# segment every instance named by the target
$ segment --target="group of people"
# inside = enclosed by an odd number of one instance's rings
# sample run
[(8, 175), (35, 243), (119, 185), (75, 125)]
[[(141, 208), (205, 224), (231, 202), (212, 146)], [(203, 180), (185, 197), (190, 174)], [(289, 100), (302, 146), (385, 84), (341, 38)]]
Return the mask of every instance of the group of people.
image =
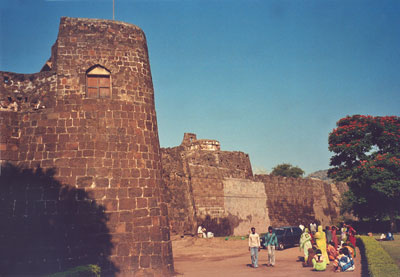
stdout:
[[(312, 267), (316, 271), (325, 271), (327, 267), (332, 261), (334, 271), (340, 272), (353, 271), (355, 268), (354, 259), (356, 255), (356, 239), (355, 237), (356, 231), (352, 226), (343, 223), (341, 228), (334, 226), (326, 226), (325, 231), (321, 225), (317, 227), (315, 223), (310, 223), (310, 229), (306, 228), (302, 225), (299, 226), (303, 231), (299, 242), (300, 248), (304, 253), (304, 258), (303, 267)], [(264, 238), (264, 245), (268, 251), (268, 257), (267, 266), (275, 266), (275, 250), (278, 246), (278, 239), (271, 226), (270, 226)], [(252, 267), (258, 268), (258, 253), (261, 248), (261, 239), (253, 226), (249, 235), (249, 249), (251, 256)], [(339, 230), (340, 232), (340, 244), (339, 241)]]
[[(264, 246), (267, 248), (268, 252), (268, 257), (267, 266), (271, 266), (271, 267), (275, 266), (275, 249), (276, 249), (278, 245), (278, 241), (276, 235), (273, 231), (273, 229), (270, 225), (268, 228), (268, 232), (264, 237)], [(251, 257), (252, 267), (257, 268), (258, 266), (258, 252), (260, 251), (261, 247), (261, 243), (260, 236), (255, 232), (255, 228), (253, 227), (251, 228), (251, 232), (249, 235), (249, 250), (251, 254)]]
[(199, 227), (198, 225), (197, 234), (198, 238), (210, 238), (214, 237), (214, 234), (211, 232), (207, 232), (207, 229), (204, 227), (200, 225)]
[[(376, 240), (380, 241), (393, 241), (394, 239), (394, 237), (392, 233), (390, 232), (386, 232), (388, 233), (382, 233), (379, 239)], [(368, 233), (368, 235), (372, 237), (373, 236), (372, 233)]]
[[(327, 266), (331, 262), (333, 262), (333, 269), (338, 272), (352, 271), (355, 269), (354, 260), (356, 253), (356, 240), (355, 236), (356, 232), (352, 226), (343, 223), (341, 228), (334, 226), (326, 226), (325, 232), (321, 224), (316, 231), (316, 223), (310, 223), (310, 229), (306, 228), (302, 225), (299, 226), (303, 231), (299, 241), (300, 249), (304, 251), (304, 259), (303, 266), (305, 267), (309, 266), (318, 271), (322, 271), (326, 270)], [(339, 242), (338, 231), (340, 231), (340, 244)]]

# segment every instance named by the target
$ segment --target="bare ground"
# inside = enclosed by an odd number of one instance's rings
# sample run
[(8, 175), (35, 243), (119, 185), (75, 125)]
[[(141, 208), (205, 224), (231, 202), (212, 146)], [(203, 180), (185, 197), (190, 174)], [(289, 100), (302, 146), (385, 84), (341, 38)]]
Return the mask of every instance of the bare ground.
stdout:
[(199, 276), (203, 277), (220, 276), (308, 276), (316, 275), (319, 276), (340, 276), (344, 275), (346, 277), (361, 276), (361, 264), (359, 251), (357, 251), (357, 258), (355, 259), (356, 269), (354, 272), (342, 273), (336, 273), (332, 271), (332, 262), (325, 272), (315, 272), (308, 268), (303, 268), (298, 258), (302, 254), (298, 247), (289, 248), (282, 251), (276, 251), (276, 263), (275, 267), (266, 267), (267, 255), (267, 250), (261, 250), (259, 253), (259, 268), (254, 268), (250, 267), (251, 261), (247, 240), (230, 240), (226, 241), (222, 238), (202, 239), (188, 237), (176, 239), (172, 241), (175, 269), (177, 277), (184, 276), (191, 277)]

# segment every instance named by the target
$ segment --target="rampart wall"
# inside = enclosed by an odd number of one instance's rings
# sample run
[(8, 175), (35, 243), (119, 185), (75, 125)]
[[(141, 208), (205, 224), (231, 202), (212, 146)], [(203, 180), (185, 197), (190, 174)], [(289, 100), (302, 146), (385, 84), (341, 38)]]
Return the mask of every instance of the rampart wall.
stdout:
[[(226, 209), (225, 205), (231, 207), (232, 199), (237, 199), (237, 191), (224, 183), (226, 179), (235, 179), (242, 180), (246, 184), (251, 183), (252, 171), (250, 161), (247, 154), (240, 152), (219, 151), (219, 147), (206, 148), (202, 146), (207, 145), (219, 145), (216, 140), (198, 140), (194, 134), (185, 134), (185, 138), (192, 138), (182, 142), (181, 146), (170, 148), (161, 149), (163, 168), (163, 178), (166, 185), (166, 194), (168, 195), (169, 213), (173, 234), (194, 234), (198, 224), (208, 227), (217, 235), (222, 235), (226, 233), (237, 233), (237, 227), (245, 221), (234, 213), (229, 212), (235, 210)], [(250, 209), (257, 208), (250, 205)]]
[[(8, 245), (7, 239), (16, 243), (23, 238), (28, 242), (25, 248), (2, 248), (1, 255), (2, 274), (42, 274), (65, 270), (73, 266), (91, 263), (102, 265), (102, 273), (123, 275), (142, 274), (164, 276), (173, 273), (172, 251), (170, 239), (167, 207), (162, 193), (161, 164), (154, 96), (146, 39), (142, 30), (136, 26), (116, 21), (70, 18), (63, 17), (61, 21), (57, 40), (52, 49), (52, 56), (39, 74), (19, 74), (1, 71), (0, 98), (1, 104), (0, 117), (1, 127), (0, 156), (4, 167), (1, 182), (1, 204), (9, 209), (3, 215), (15, 228), (7, 228), (0, 231), (0, 245)], [(40, 237), (43, 246), (31, 242)], [(31, 233), (30, 229), (37, 231), (37, 238)], [(96, 237), (101, 246), (95, 246)], [(38, 222), (42, 222), (43, 230), (39, 227)], [(14, 251), (15, 256), (6, 252)]]
[(267, 205), (270, 211), (269, 216), (272, 225), (277, 226), (293, 225), (296, 226), (302, 223), (304, 225), (316, 221), (320, 222), (324, 226), (331, 224), (339, 215), (340, 211), (339, 207), (340, 195), (338, 186), (342, 187), (343, 185), (330, 184), (319, 180), (286, 177), (267, 175), (255, 175), (255, 180), (264, 183), (267, 196)]
[(213, 151), (201, 150), (199, 151), (190, 151), (185, 153), (184, 157), (188, 167), (188, 171), (190, 175), (192, 190), (198, 217), (204, 217), (209, 214), (213, 217), (223, 217), (225, 213), (224, 206), (224, 187), (222, 182), (224, 178), (240, 178), (244, 179), (252, 175), (251, 166), (247, 155), (241, 152)]
[(182, 155), (183, 147), (177, 147), (173, 148), (167, 148), (165, 149), (161, 148), (163, 165), (163, 182), (169, 185), (165, 187), (165, 194), (168, 205), (170, 223), (173, 228), (172, 232), (175, 234), (193, 234), (193, 230), (195, 230), (197, 223), (194, 199), (189, 170), (187, 163)]
[(246, 179), (227, 178), (223, 180), (224, 192), (224, 209), (230, 221), (230, 226), (233, 227), (231, 231), (233, 235), (243, 235), (249, 233), (249, 228), (254, 227), (261, 232), (266, 231), (266, 227), (271, 224), (269, 216), (269, 207), (267, 201), (267, 195), (264, 187), (264, 183), (260, 182), (256, 182)]
[(289, 178), (267, 175), (253, 175), (249, 156), (241, 152), (230, 152), (217, 149), (206, 150), (200, 147), (194, 148), (190, 145), (198, 145), (207, 140), (198, 140), (194, 134), (186, 134), (180, 147), (161, 149), (164, 181), (169, 195), (168, 201), (170, 210), (171, 228), (173, 234), (195, 233), (197, 225), (201, 225), (218, 235), (242, 235), (247, 233), (250, 227), (265, 231), (268, 225), (279, 226), (306, 224), (317, 221), (324, 225), (331, 224), (339, 215), (339, 202), (340, 196), (346, 189), (345, 184), (329, 184), (319, 180), (296, 178)]

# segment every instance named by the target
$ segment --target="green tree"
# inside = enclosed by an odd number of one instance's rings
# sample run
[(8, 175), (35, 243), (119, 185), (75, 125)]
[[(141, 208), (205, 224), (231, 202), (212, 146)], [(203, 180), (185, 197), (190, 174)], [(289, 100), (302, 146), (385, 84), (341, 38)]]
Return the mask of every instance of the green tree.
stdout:
[(332, 131), (329, 136), (329, 150), (335, 154), (331, 158), (330, 165), (334, 167), (327, 172), (330, 177), (338, 181), (346, 181), (350, 190), (344, 194), (343, 209), (352, 212), (361, 219), (375, 219), (380, 220), (390, 218), (392, 232), (396, 229), (395, 220), (400, 213), (400, 118), (396, 116), (375, 117), (371, 116), (355, 115), (344, 118), (337, 122), (337, 128)]
[(271, 174), (277, 176), (289, 177), (298, 178), (303, 176), (304, 175), (304, 171), (300, 168), (287, 163), (282, 163), (284, 164), (280, 164), (273, 168)]

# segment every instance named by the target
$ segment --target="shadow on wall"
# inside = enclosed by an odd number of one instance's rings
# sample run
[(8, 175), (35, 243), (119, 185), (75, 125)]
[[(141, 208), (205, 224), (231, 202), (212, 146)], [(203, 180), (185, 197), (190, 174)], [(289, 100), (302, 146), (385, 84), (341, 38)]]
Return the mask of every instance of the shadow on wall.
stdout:
[(231, 216), (227, 217), (219, 218), (211, 218), (210, 215), (206, 215), (205, 218), (198, 219), (198, 226), (201, 225), (201, 226), (206, 228), (207, 232), (211, 232), (217, 237), (226, 236), (230, 236), (233, 234), (234, 228), (238, 226), (237, 220), (236, 218)]
[(60, 184), (54, 177), (55, 170), (43, 171), (40, 167), (35, 170), (18, 168), (10, 164), (6, 164), (1, 167), (0, 178), (0, 218), (1, 222), (0, 235), (0, 275), (16, 274), (21, 275), (42, 275), (62, 271), (75, 266), (91, 264), (99, 264), (102, 268), (102, 272), (106, 272), (111, 275), (119, 271), (109, 259), (112, 248), (111, 238), (106, 223), (108, 219), (104, 211), (104, 207), (92, 200), (85, 191)]

